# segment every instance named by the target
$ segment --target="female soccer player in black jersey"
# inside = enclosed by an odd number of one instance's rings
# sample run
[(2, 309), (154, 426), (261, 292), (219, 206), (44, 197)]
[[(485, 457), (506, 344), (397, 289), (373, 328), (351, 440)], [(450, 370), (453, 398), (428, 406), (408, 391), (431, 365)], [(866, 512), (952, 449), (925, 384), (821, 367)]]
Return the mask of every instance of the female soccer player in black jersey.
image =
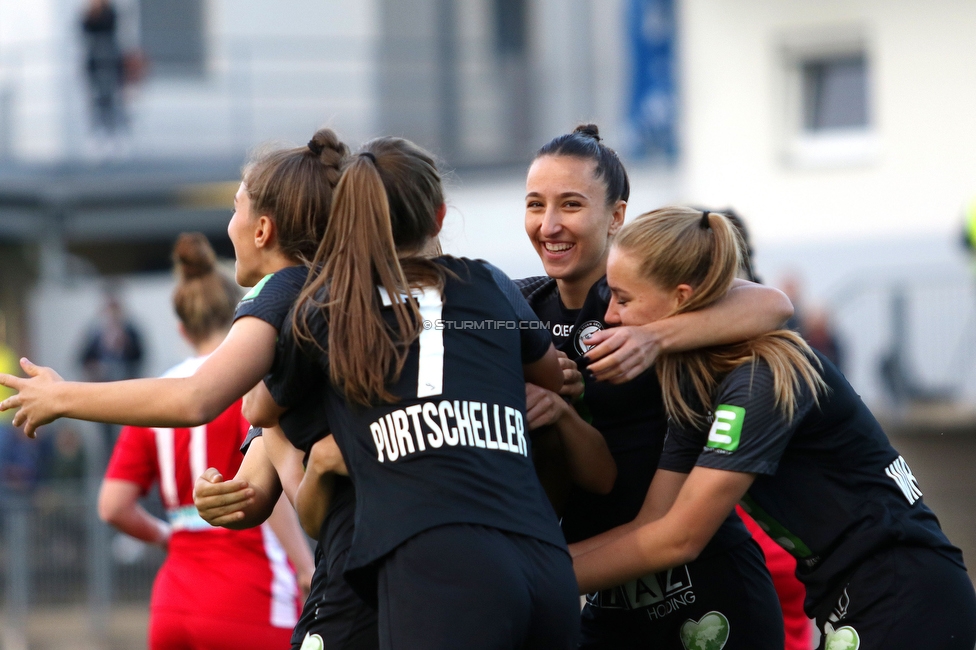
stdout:
[[(573, 487), (561, 522), (569, 542), (580, 541), (629, 521), (638, 513), (657, 466), (667, 425), (660, 390), (645, 349), (680, 349), (740, 340), (777, 328), (790, 313), (789, 303), (778, 291), (741, 282), (726, 301), (706, 311), (681, 316), (641, 328), (606, 328), (604, 317), (610, 297), (605, 278), (607, 253), (613, 236), (623, 223), (629, 192), (627, 174), (616, 154), (600, 142), (596, 126), (588, 125), (553, 140), (540, 150), (527, 175), (526, 230), (549, 276), (519, 281), (522, 291), (542, 321), (548, 323), (558, 349), (579, 360), (609, 348), (609, 356), (591, 365), (596, 375), (613, 381), (597, 381), (592, 373), (586, 377), (584, 394), (577, 407), (606, 438), (617, 465), (617, 481), (610, 495), (602, 496)], [(777, 601), (760, 552), (734, 515), (698, 561), (671, 571), (619, 583), (589, 597), (582, 616), (582, 648), (685, 648), (681, 633), (713, 611), (732, 627), (724, 648), (783, 648), (783, 629)], [(581, 416), (555, 394), (538, 391), (530, 396), (530, 413), (543, 401), (552, 404), (550, 419), (537, 422), (561, 427)], [(607, 341), (588, 353), (591, 343), (602, 338)]]
[[(36, 428), (58, 417), (162, 427), (196, 426), (208, 422), (257, 384), (272, 366), (275, 342), (283, 321), (308, 276), (304, 263), (312, 258), (323, 235), (333, 195), (348, 148), (330, 128), (317, 131), (307, 146), (261, 152), (246, 166), (228, 230), (236, 255), (236, 281), (243, 286), (254, 286), (238, 306), (229, 335), (192, 376), (178, 379), (142, 379), (133, 381), (85, 384), (61, 381), (53, 371), (28, 364), (25, 368), (35, 379), (0, 377), (0, 381), (21, 391), (3, 407), (21, 407), (14, 421), (32, 435)], [(320, 544), (312, 590), (292, 639), (294, 648), (300, 646), (307, 634), (319, 635), (332, 647), (376, 648), (376, 615), (345, 584), (339, 572), (326, 573), (328, 561), (347, 552), (351, 542), (353, 500), (351, 486), (339, 480), (329, 518), (321, 529)], [(206, 489), (217, 494), (211, 498), (219, 501), (228, 491), (249, 501), (248, 521), (239, 508), (226, 515), (224, 503), (209, 511), (206, 500), (201, 514), (213, 524), (258, 525), (267, 518), (282, 489), (293, 499), (302, 476), (301, 454), (272, 430), (250, 445), (236, 480), (225, 481), (214, 469), (207, 472)], [(288, 416), (297, 421), (301, 410)]]
[[(661, 356), (656, 364), (671, 422), (659, 469), (636, 520), (574, 546), (575, 566), (582, 588), (597, 589), (686, 562), (700, 554), (739, 499), (775, 540), (798, 558), (797, 576), (807, 587), (806, 609), (822, 629), (825, 650), (971, 649), (976, 641), (976, 598), (959, 551), (945, 538), (933, 513), (923, 504), (921, 489), (904, 459), (891, 446), (877, 422), (836, 368), (792, 332), (776, 331), (742, 343)], [(725, 296), (739, 263), (739, 238), (725, 217), (684, 208), (667, 208), (644, 215), (620, 231), (610, 251), (607, 280), (613, 297), (607, 315), (608, 321), (636, 325), (705, 308)], [(721, 621), (709, 620), (708, 632), (720, 638), (727, 632)]]
[[(378, 603), (381, 648), (576, 648), (578, 627), (577, 592), (562, 534), (532, 465), (525, 413), (526, 380), (555, 391), (563, 385), (563, 375), (549, 337), (510, 279), (486, 263), (437, 255), (437, 235), (445, 213), (440, 179), (431, 157), (407, 140), (385, 137), (368, 143), (346, 168), (337, 188), (327, 231), (312, 268), (317, 269), (296, 306), (294, 328), (285, 330), (266, 387), (281, 409), (309, 399), (325, 403), (328, 421), (356, 488), (356, 531), (345, 571), (350, 583)], [(306, 450), (314, 440), (293, 439), (295, 445)]]

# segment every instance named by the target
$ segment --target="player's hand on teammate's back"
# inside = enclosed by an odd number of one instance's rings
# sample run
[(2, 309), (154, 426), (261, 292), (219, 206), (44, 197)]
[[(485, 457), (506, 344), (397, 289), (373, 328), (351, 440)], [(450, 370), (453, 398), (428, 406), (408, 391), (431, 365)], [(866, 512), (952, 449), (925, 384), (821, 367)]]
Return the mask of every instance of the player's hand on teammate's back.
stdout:
[(563, 372), (564, 384), (558, 393), (572, 401), (577, 399), (583, 394), (584, 390), (583, 376), (578, 367), (577, 363), (569, 358), (563, 351), (557, 351), (559, 363)]
[(343, 457), (333, 436), (331, 434), (316, 442), (311, 449), (307, 467), (320, 475), (331, 473), (348, 476), (348, 471)]
[(51, 391), (55, 384), (64, 381), (53, 369), (36, 365), (25, 358), (21, 358), (21, 366), (28, 377), (22, 378), (0, 373), (0, 385), (17, 390), (17, 394), (10, 397), (0, 403), (0, 412), (15, 408), (19, 408), (12, 422), (14, 426), (23, 428), (28, 437), (34, 438), (37, 428), (51, 422), (61, 416), (53, 408), (54, 399)]
[(543, 426), (554, 424), (563, 416), (569, 407), (565, 400), (558, 394), (530, 383), (526, 383), (526, 407), (528, 430), (533, 430)]
[(195, 482), (193, 493), (194, 503), (201, 517), (213, 526), (222, 526), (243, 520), (245, 516), (244, 508), (254, 503), (254, 491), (245, 480), (233, 479), (225, 482), (218, 469), (210, 467)]
[(662, 342), (654, 323), (638, 326), (622, 326), (596, 331), (585, 339), (586, 343), (592, 346), (584, 356), (589, 362), (587, 368), (597, 380), (618, 384), (632, 380), (651, 367), (662, 350)]

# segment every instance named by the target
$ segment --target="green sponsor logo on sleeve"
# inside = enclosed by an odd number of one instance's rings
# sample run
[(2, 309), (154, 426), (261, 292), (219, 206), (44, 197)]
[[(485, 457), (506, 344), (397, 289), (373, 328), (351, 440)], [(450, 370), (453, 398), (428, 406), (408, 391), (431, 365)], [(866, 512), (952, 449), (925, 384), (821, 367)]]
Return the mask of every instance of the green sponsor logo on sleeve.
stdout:
[(263, 278), (243, 297), (242, 302), (252, 300), (258, 296), (263, 288), (266, 284), (273, 276), (273, 273), (267, 275)]
[(716, 407), (714, 414), (714, 422), (709, 432), (706, 446), (731, 452), (736, 450), (739, 444), (745, 412), (745, 408), (721, 404)]

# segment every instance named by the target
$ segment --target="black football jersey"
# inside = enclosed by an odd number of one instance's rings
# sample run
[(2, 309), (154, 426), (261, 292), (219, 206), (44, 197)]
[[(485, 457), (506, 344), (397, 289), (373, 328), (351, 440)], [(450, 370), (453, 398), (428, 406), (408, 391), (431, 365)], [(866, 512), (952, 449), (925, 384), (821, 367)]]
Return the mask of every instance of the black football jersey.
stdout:
[[(604, 437), (617, 465), (617, 480), (609, 495), (597, 495), (576, 487), (572, 490), (561, 522), (566, 539), (572, 544), (633, 520), (642, 506), (659, 461), (667, 429), (667, 420), (660, 386), (653, 366), (636, 378), (623, 384), (598, 383), (584, 372), (585, 387), (580, 411)], [(583, 367), (581, 359), (589, 349), (585, 336), (608, 327), (604, 319), (612, 295), (603, 276), (590, 290), (581, 309), (569, 310), (562, 305), (556, 281), (547, 277), (535, 277), (516, 281), (530, 305), (552, 334), (557, 347)], [(750, 535), (734, 513), (701, 555), (706, 556), (747, 539)]]
[(806, 611), (811, 612), (826, 598), (830, 598), (859, 563), (880, 550), (894, 545), (917, 546), (934, 549), (963, 567), (961, 552), (949, 543), (932, 511), (923, 503), (922, 492), (907, 463), (891, 445), (877, 421), (833, 363), (816, 352), (828, 390), (819, 396), (819, 406), (804, 384), (792, 422), (775, 406), (772, 373), (764, 361), (739, 366), (721, 381), (710, 409), (710, 424), (697, 430), (671, 424), (660, 467), (686, 473), (696, 466), (757, 474), (756, 479), (743, 502), (743, 508), (784, 548), (797, 558), (797, 576), (807, 587)]
[[(394, 403), (360, 407), (348, 404), (341, 389), (329, 381), (328, 326), (321, 312), (311, 315), (308, 321), (317, 345), (299, 344), (284, 326), (274, 368), (266, 381), (273, 397), (284, 408), (304, 399), (324, 401), (332, 431), (340, 447), (356, 489), (355, 537), (346, 568), (351, 583), (370, 599), (374, 585), (374, 563), (410, 537), (435, 526), (457, 523), (479, 524), (530, 536), (562, 547), (566, 546), (555, 516), (535, 474), (526, 427), (523, 364), (538, 360), (547, 352), (551, 339), (510, 279), (487, 263), (444, 256), (434, 260), (446, 269), (444, 293), (431, 289), (414, 292), (423, 322), (419, 338), (413, 342), (399, 378), (386, 386), (399, 400)], [(391, 307), (381, 310), (394, 332), (397, 324)], [(390, 301), (380, 289), (378, 297), (387, 306)], [(300, 448), (315, 441), (292, 440)]]

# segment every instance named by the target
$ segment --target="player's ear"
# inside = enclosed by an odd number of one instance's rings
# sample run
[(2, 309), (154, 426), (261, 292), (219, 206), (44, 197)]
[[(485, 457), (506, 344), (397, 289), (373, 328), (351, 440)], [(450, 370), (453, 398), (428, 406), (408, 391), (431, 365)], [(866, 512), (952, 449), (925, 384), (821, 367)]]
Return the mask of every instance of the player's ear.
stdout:
[(441, 231), (446, 214), (447, 207), (445, 203), (442, 203), (437, 210), (435, 215), (435, 219), (437, 226), (437, 230), (435, 233), (436, 236)]
[(254, 233), (254, 242), (257, 249), (267, 249), (274, 245), (276, 238), (276, 229), (274, 221), (267, 215), (260, 215), (256, 221)]

